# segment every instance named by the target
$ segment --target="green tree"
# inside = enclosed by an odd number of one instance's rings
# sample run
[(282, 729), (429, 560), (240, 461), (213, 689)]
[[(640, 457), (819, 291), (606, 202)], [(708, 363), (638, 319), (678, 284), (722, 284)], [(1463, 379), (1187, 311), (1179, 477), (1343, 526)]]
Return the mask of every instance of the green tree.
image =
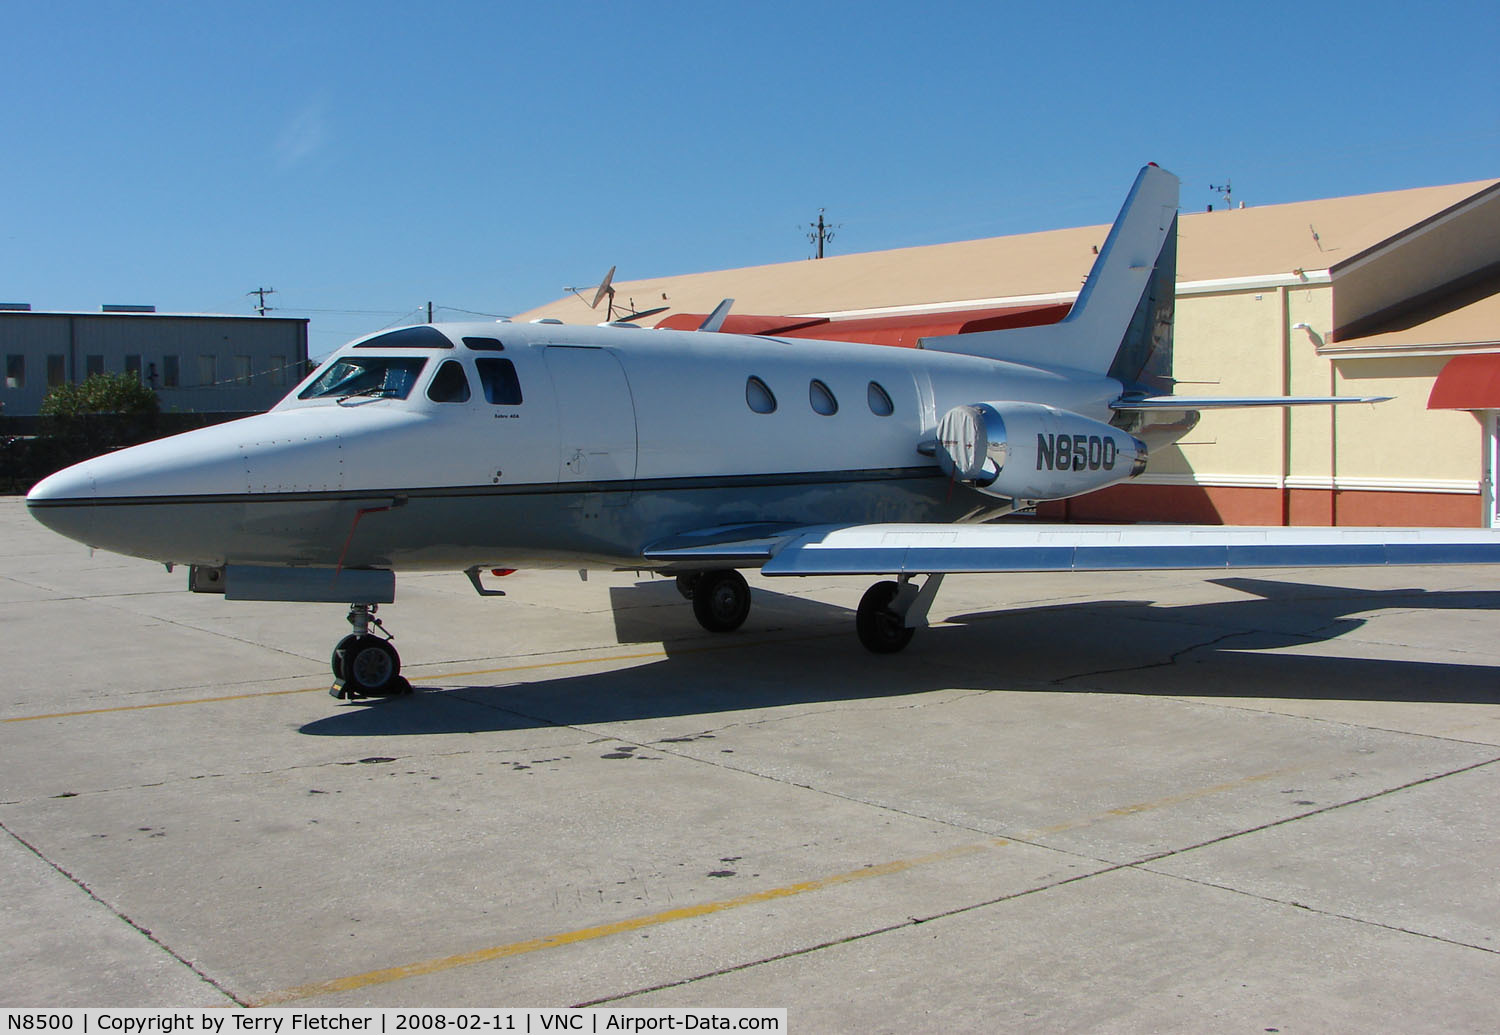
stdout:
[(51, 388), (39, 408), (42, 416), (66, 419), (86, 414), (120, 414), (151, 417), (159, 413), (160, 405), (156, 394), (133, 373), (95, 373), (80, 383), (64, 383)]

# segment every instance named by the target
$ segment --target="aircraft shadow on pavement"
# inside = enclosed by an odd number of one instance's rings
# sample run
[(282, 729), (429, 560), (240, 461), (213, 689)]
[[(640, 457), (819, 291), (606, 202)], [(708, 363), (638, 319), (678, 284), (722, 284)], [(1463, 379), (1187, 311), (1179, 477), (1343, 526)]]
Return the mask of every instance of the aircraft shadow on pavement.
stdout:
[(1082, 692), (1265, 699), (1500, 703), (1500, 667), (1419, 661), (1398, 656), (1423, 647), (1370, 641), (1339, 644), (1335, 653), (1303, 654), (1285, 650), (1332, 641), (1367, 624), (1359, 615), (1382, 609), (1500, 611), (1500, 592), (1400, 590), (1372, 591), (1239, 577), (1212, 581), (1247, 594), (1242, 599), (1164, 606), (1143, 599), (1054, 604), (949, 616), (945, 625), (921, 631), (906, 652), (892, 656), (871, 656), (854, 639), (848, 610), (793, 597), (771, 602), (757, 589), (757, 611), (746, 631), (718, 638), (691, 627), (678, 612), (657, 611), (656, 598), (638, 598), (621, 627), (626, 643), (662, 642), (666, 659), (603, 672), (492, 684), (422, 686), (410, 697), (357, 702), (301, 728), (309, 736), (364, 736), (464, 733), (592, 724), (903, 696), (945, 688), (1061, 693)]
[[(681, 596), (673, 579), (654, 579), (623, 587), (611, 587), (609, 592), (617, 642), (622, 644), (666, 643), (670, 652), (673, 642), (701, 641), (706, 634), (694, 618), (692, 602)], [(852, 612), (824, 602), (772, 591), (758, 585), (753, 591), (753, 605), (750, 622), (752, 628), (796, 628), (815, 623), (852, 622)]]

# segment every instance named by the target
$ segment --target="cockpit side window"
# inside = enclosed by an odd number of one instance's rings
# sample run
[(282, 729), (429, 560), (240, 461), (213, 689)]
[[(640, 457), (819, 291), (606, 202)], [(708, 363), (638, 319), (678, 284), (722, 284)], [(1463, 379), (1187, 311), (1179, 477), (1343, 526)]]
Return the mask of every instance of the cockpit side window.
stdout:
[(521, 405), (523, 400), (521, 386), (513, 363), (510, 359), (485, 357), (476, 359), (475, 363), (486, 399), (490, 403), (498, 405)]
[(429, 399), (435, 402), (446, 403), (460, 403), (468, 401), (471, 393), (468, 379), (461, 363), (450, 359), (442, 364), (433, 378), (427, 393)]
[(360, 357), (342, 357), (331, 363), (298, 395), (299, 399), (363, 396), (406, 399), (427, 361), (425, 357)]

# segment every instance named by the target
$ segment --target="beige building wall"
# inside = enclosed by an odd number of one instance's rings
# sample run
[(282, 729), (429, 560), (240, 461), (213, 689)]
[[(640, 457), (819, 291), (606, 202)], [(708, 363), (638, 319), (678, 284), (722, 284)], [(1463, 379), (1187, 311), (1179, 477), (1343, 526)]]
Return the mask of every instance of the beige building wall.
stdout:
[[(1189, 296), (1179, 298), (1173, 359), (1179, 394), (1217, 396), (1278, 396), (1285, 392), (1280, 343), (1285, 319), (1277, 288)], [(1179, 445), (1182, 460), (1200, 484), (1275, 486), (1282, 465), (1283, 443), (1282, 412), (1278, 409), (1205, 410), (1198, 425)], [(1154, 462), (1148, 473), (1160, 473)]]
[[(1500, 349), (1500, 181), (1489, 181), (1215, 213), (1184, 213), (1180, 220), (1174, 368), (1178, 394), (1210, 396), (1392, 396), (1379, 404), (1202, 411), (1201, 422), (1176, 445), (1156, 451), (1142, 479), (1039, 509), (1044, 517), (1093, 520), (1171, 520), (1249, 524), (1479, 525), (1488, 521), (1484, 475), (1496, 433), (1489, 414), (1426, 408), (1435, 380), (1451, 355)], [(1100, 226), (615, 284), (619, 300), (706, 314), (723, 297), (737, 297), (736, 312), (850, 318), (1071, 300), (1108, 228)], [(592, 324), (603, 316), (570, 296), (523, 315)]]
[[(1161, 516), (1203, 519), (1202, 505), (1210, 506), (1221, 521), (1247, 523), (1268, 522), (1278, 509), (1282, 520), (1292, 524), (1480, 524), (1482, 518), (1481, 491), (1487, 439), (1482, 421), (1466, 411), (1427, 410), (1427, 399), (1447, 356), (1356, 358), (1319, 354), (1333, 327), (1333, 291), (1326, 278), (1322, 283), (1209, 293), (1184, 293), (1178, 300), (1174, 358), (1178, 394), (1241, 396), (1390, 396), (1386, 402), (1271, 409), (1204, 411), (1198, 426), (1177, 444), (1156, 454), (1138, 485), (1204, 490), (1192, 515), (1174, 515), (1168, 502)], [(1090, 516), (1074, 505), (1070, 516)]]

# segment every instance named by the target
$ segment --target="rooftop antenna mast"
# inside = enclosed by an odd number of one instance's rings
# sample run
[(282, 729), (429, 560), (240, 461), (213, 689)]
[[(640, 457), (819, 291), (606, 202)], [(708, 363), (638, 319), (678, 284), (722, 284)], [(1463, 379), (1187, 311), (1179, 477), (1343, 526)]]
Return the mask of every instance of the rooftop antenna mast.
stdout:
[(833, 239), (835, 229), (841, 228), (843, 224), (826, 224), (825, 219), (825, 209), (820, 206), (817, 222), (808, 224), (810, 231), (807, 235), (809, 241), (816, 245), (816, 259), (824, 259), (825, 251), (825, 243)]
[(258, 296), (258, 301), (254, 308), (255, 308), (260, 316), (264, 317), (266, 313), (274, 308), (267, 305), (265, 299), (266, 294), (275, 293), (276, 289), (269, 287), (260, 287), (246, 293), (247, 296), (254, 295)]
[(1224, 185), (1216, 185), (1210, 184), (1209, 189), (1222, 194), (1225, 210), (1233, 209), (1232, 200), (1232, 184), (1231, 180), (1227, 179)]

